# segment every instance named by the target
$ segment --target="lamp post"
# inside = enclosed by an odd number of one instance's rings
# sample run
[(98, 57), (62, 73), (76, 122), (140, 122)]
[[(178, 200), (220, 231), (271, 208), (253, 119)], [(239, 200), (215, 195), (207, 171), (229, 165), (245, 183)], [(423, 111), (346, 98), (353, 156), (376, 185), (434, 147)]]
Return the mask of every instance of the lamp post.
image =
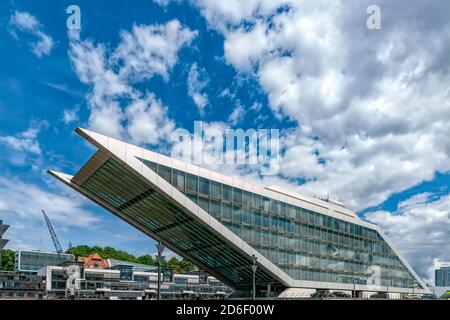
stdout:
[(163, 262), (165, 257), (161, 255), (163, 254), (162, 253), (165, 248), (165, 246), (160, 242), (159, 241), (156, 245), (157, 251), (156, 259), (157, 259), (158, 266), (158, 270), (157, 289), (157, 300), (160, 300), (161, 296), (161, 266)]
[(252, 255), (252, 263), (253, 261), (252, 267), (253, 275), (253, 279), (252, 284), (253, 282), (252, 299), (255, 300), (256, 298), (256, 274), (257, 266), (256, 261), (257, 263), (257, 257), (254, 255)]
[(356, 297), (356, 280), (360, 280), (364, 278), (353, 276), (339, 275), (337, 279), (344, 278), (351, 278), (352, 280), (353, 285), (352, 298), (355, 299)]
[(412, 294), (414, 300), (415, 297), (415, 287), (417, 283), (417, 281), (415, 280), (413, 280), (412, 285)]

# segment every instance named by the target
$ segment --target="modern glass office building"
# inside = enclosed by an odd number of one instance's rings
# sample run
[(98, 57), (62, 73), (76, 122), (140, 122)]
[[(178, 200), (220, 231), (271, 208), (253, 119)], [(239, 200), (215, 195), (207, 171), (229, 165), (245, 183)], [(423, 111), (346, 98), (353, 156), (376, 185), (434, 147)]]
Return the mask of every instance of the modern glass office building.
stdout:
[(74, 255), (68, 254), (63, 254), (59, 255), (56, 253), (37, 251), (30, 251), (20, 250), (15, 253), (15, 257), (14, 266), (16, 272), (21, 272), (33, 274), (37, 274), (38, 270), (44, 267), (49, 266), (61, 265), (62, 262), (71, 262), (75, 261)]
[(438, 269), (435, 270), (435, 285), (439, 287), (450, 287), (450, 266), (446, 266), (448, 267), (442, 267)]
[(5, 247), (9, 240), (5, 239), (3, 239), (3, 236), (6, 231), (9, 227), (8, 225), (3, 224), (3, 222), (4, 221), (0, 220), (0, 271), (1, 269), (1, 260), (2, 262), (1, 256), (1, 252), (4, 247)]
[(248, 292), (252, 287), (252, 255), (257, 258), (256, 282), (258, 295), (279, 295), (293, 290), (309, 289), (352, 290), (356, 292), (382, 292), (410, 293), (414, 287), (416, 293), (429, 291), (426, 286), (404, 259), (396, 251), (378, 226), (363, 221), (355, 213), (338, 203), (300, 195), (276, 186), (260, 187), (125, 143), (84, 129), (77, 129), (78, 133), (99, 149), (74, 176), (49, 170), (52, 175), (156, 240), (161, 241), (178, 254), (187, 258), (238, 292)]

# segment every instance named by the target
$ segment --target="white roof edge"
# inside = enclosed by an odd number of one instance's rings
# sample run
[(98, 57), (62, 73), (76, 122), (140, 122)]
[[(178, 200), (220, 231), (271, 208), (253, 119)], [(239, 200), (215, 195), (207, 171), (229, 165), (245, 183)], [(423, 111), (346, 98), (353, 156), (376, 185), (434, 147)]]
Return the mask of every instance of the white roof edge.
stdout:
[[(285, 198), (287, 203), (291, 203), (289, 200), (293, 198), (305, 202), (310, 205), (318, 207), (317, 212), (327, 215), (343, 219), (344, 220), (348, 219), (353, 223), (359, 224), (369, 228), (373, 228), (372, 224), (362, 220), (352, 211), (346, 208), (334, 205), (328, 202), (303, 195), (298, 194), (294, 197), (282, 193), (282, 192), (269, 189), (270, 187), (252, 184), (245, 182), (239, 178), (229, 177), (217, 172), (197, 166), (188, 162), (176, 159), (186, 165), (186, 168), (194, 168), (197, 175), (214, 181), (229, 185), (231, 184), (218, 180), (213, 176), (232, 178), (233, 183), (231, 185), (234, 185), (236, 182), (243, 185), (249, 185), (257, 189), (259, 189), (270, 193), (269, 197), (276, 199), (280, 196)], [(141, 157), (148, 160), (164, 165), (167, 163), (172, 163), (172, 158), (167, 156), (123, 141), (118, 139), (114, 138), (79, 127), (77, 127), (75, 131), (91, 143), (98, 148), (103, 148), (109, 150), (111, 145), (116, 143), (131, 146), (146, 152), (141, 152), (135, 157)], [(205, 170), (215, 174), (206, 176), (202, 174)], [(64, 176), (54, 176), (65, 182), (61, 179), (68, 175), (57, 173)], [(147, 159), (145, 154), (153, 156), (153, 159)], [(265, 196), (262, 192), (251, 191), (256, 193)], [(303, 197), (303, 199), (297, 197)]]
[(359, 218), (356, 213), (345, 207), (338, 206), (332, 203), (316, 198), (312, 197), (292, 191), (286, 189), (280, 186), (275, 185), (265, 186), (265, 189), (279, 193), (299, 200), (308, 202), (314, 205), (317, 205), (332, 210), (337, 213), (347, 215), (354, 218)]

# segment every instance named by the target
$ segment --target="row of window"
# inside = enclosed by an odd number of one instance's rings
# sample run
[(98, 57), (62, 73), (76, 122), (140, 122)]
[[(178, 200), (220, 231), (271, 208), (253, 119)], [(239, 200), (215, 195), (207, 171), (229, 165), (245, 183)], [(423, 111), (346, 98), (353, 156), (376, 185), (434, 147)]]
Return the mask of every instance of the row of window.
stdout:
[[(310, 224), (326, 227), (334, 230), (372, 239), (376, 240), (380, 238), (375, 231), (364, 227), (341, 220), (303, 208), (294, 206), (281, 201), (265, 197), (260, 195), (194, 175), (145, 160), (142, 161), (167, 181), (182, 191), (193, 200), (201, 205), (208, 206), (211, 201), (211, 211), (214, 211), (220, 201), (228, 206), (226, 208), (245, 207), (273, 214), (280, 218), (285, 218), (291, 220), (295, 219), (308, 222)], [(224, 213), (225, 215), (231, 211), (227, 209)]]
[(333, 282), (343, 283), (350, 284), (373, 285), (387, 287), (398, 287), (407, 288), (411, 286), (413, 282), (413, 278), (393, 278), (373, 277), (349, 276), (341, 275), (335, 272), (325, 272), (321, 270), (313, 269), (290, 269), (286, 271), (292, 278), (312, 281)]
[[(171, 183), (206, 211), (211, 214), (236, 234), (257, 249), (264, 255), (276, 264), (287, 271), (295, 267), (320, 265), (324, 267), (332, 261), (332, 265), (343, 267), (341, 271), (354, 272), (365, 272), (369, 266), (376, 264), (386, 266), (384, 273), (386, 276), (403, 278), (408, 282), (410, 275), (398, 258), (374, 230), (301, 208), (239, 189), (167, 167), (144, 161), (148, 165), (167, 181)], [(307, 252), (305, 261), (299, 251)], [(324, 255), (328, 258), (318, 257), (313, 255)], [(352, 262), (347, 260), (357, 260)]]

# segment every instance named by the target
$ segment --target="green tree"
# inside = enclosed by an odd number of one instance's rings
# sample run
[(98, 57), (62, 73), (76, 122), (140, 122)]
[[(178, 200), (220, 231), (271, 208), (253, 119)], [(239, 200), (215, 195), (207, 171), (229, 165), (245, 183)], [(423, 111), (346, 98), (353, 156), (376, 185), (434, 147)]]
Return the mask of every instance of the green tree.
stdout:
[(15, 253), (14, 251), (7, 249), (5, 249), (1, 251), (1, 271), (14, 271), (14, 263)]
[(73, 254), (76, 258), (81, 257), (88, 256), (90, 253), (91, 248), (89, 246), (85, 245), (81, 245), (79, 246), (73, 247), (68, 249), (66, 252), (68, 254)]
[(188, 260), (183, 258), (180, 263), (180, 272), (191, 272), (195, 270), (196, 268), (196, 267), (192, 262)]
[(150, 254), (146, 254), (137, 258), (137, 263), (153, 266), (157, 266), (157, 262), (155, 258), (151, 255)]
[[(127, 252), (122, 250), (118, 250), (112, 247), (108, 246), (104, 247), (96, 246), (78, 245), (80, 246), (73, 247), (67, 250), (66, 253), (72, 254), (76, 257), (84, 257), (89, 255), (95, 253), (99, 254), (102, 258), (107, 259), (113, 259), (130, 262), (142, 264), (152, 266), (156, 266), (157, 262), (155, 257), (149, 254), (145, 254), (136, 258), (135, 256)], [(180, 260), (179, 261), (177, 257), (173, 257), (163, 263), (162, 267), (171, 269), (175, 272), (179, 273), (188, 272), (194, 271), (196, 267), (193, 263), (185, 259)]]

